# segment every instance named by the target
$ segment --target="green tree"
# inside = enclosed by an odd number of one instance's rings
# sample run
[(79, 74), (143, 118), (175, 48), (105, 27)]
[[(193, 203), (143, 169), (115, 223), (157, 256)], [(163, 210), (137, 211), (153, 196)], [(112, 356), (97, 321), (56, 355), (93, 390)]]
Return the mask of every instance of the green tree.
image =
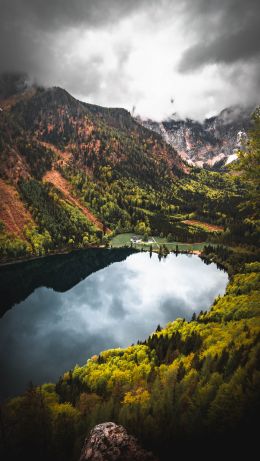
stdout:
[(260, 107), (258, 107), (254, 113), (252, 117), (254, 127), (249, 131), (249, 138), (244, 150), (240, 150), (238, 153), (238, 162), (235, 162), (233, 166), (235, 170), (239, 171), (242, 178), (247, 184), (249, 189), (249, 203), (255, 213), (255, 217), (259, 218), (260, 214), (260, 189), (259, 185), (260, 171)]

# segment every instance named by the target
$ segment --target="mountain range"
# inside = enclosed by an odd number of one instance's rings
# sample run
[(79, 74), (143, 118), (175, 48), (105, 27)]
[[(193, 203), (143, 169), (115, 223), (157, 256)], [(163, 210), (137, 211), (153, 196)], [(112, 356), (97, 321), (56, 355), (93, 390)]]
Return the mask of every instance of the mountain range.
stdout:
[[(195, 164), (169, 144), (169, 136), (177, 126), (176, 136), (183, 140), (180, 133), (192, 132), (195, 145), (195, 134), (199, 140), (193, 150), (207, 152), (206, 136), (197, 122), (168, 121), (158, 125), (168, 129), (168, 138), (157, 129), (156, 124), (143, 126), (127, 110), (119, 108), (105, 108), (77, 100), (65, 90), (59, 87), (45, 88), (30, 84), (25, 76), (0, 77), (0, 236), (0, 258), (18, 257), (29, 254), (40, 255), (70, 247), (80, 248), (107, 242), (105, 236), (123, 232), (135, 232), (139, 234), (170, 234), (178, 241), (203, 241), (207, 236), (207, 231), (199, 225), (198, 219), (224, 227), (235, 205), (239, 202), (241, 196), (240, 185), (226, 177), (219, 177), (195, 170), (189, 163)], [(217, 130), (224, 132), (224, 123), (220, 124), (219, 119), (210, 119), (207, 134), (213, 146)], [(238, 125), (232, 126), (229, 122), (226, 138), (234, 136)], [(223, 121), (227, 115), (227, 111), (222, 114)], [(192, 128), (187, 129), (187, 122)], [(227, 193), (229, 198), (228, 204), (226, 200)]]
[(137, 121), (143, 126), (161, 135), (166, 142), (174, 148), (183, 159), (193, 166), (219, 169), (237, 158), (236, 151), (244, 148), (247, 137), (246, 133), (251, 126), (251, 115), (254, 109), (253, 107), (242, 108), (244, 107), (238, 105), (226, 108), (214, 117), (208, 118), (201, 122), (187, 118), (183, 120), (175, 117), (169, 118), (161, 122), (156, 122), (149, 119), (143, 119), (137, 116)]
[[(27, 297), (35, 288), (43, 285), (59, 291), (66, 290), (94, 271), (123, 258), (135, 250), (131, 248), (116, 250), (99, 249), (111, 243), (110, 236), (128, 232), (156, 237), (160, 244), (150, 249), (150, 258), (157, 250), (160, 262), (170, 252), (164, 242), (173, 242), (177, 258), (179, 251), (175, 242), (204, 242), (200, 257), (208, 265), (216, 263), (231, 276), (225, 295), (217, 297), (208, 311), (193, 314), (190, 321), (179, 318), (163, 327), (159, 326), (146, 340), (125, 348), (110, 349), (65, 372), (55, 384), (49, 382), (37, 387), (30, 383), (25, 394), (6, 401), (1, 407), (1, 459), (18, 460), (21, 455), (28, 460), (70, 461), (103, 458), (102, 450), (114, 459), (146, 459), (145, 453), (121, 426), (115, 426), (111, 421), (122, 424), (162, 461), (180, 455), (185, 458), (196, 453), (205, 460), (213, 448), (217, 455), (255, 452), (259, 417), (259, 199), (260, 109), (256, 110), (254, 129), (248, 133), (248, 150), (230, 170), (212, 171), (232, 159), (249, 123), (249, 116), (234, 108), (226, 109), (218, 116), (203, 122), (170, 120), (160, 123), (134, 119), (125, 109), (108, 109), (78, 101), (62, 88), (45, 88), (29, 84), (24, 76), (0, 77), (0, 262), (57, 253), (70, 252), (69, 258), (59, 255), (2, 268), (0, 290), (8, 308)], [(27, 325), (23, 318), (23, 306), (16, 306), (19, 317), (19, 327), (27, 339)], [(196, 290), (189, 289), (189, 278), (185, 278), (187, 300), (197, 296)], [(168, 287), (165, 281), (160, 306), (161, 310)], [(146, 313), (140, 304), (141, 321), (146, 322)], [(20, 349), (19, 339), (14, 337), (14, 347)], [(87, 251), (69, 251), (99, 246)], [(35, 360), (35, 367), (41, 367), (43, 362)], [(53, 344), (47, 336), (47, 345), (53, 349)], [(119, 441), (120, 449), (109, 442)], [(83, 334), (93, 334), (91, 327)], [(7, 312), (5, 320), (12, 321)], [(41, 331), (40, 341), (45, 341)], [(87, 432), (88, 436), (80, 453)], [(204, 278), (197, 283), (205, 284)], [(71, 337), (72, 348), (76, 345)]]
[(59, 248), (69, 243), (73, 246), (82, 245), (82, 237), (86, 243), (99, 243), (101, 233), (109, 233), (116, 223), (125, 229), (143, 222), (144, 229), (149, 224), (140, 205), (150, 194), (149, 189), (161, 190), (164, 184), (171, 182), (178, 175), (185, 174), (189, 169), (173, 148), (164, 141), (161, 136), (141, 126), (131, 116), (125, 109), (108, 109), (78, 101), (62, 88), (44, 88), (27, 84), (21, 76), (10, 79), (0, 79), (0, 96), (0, 195), (1, 199), (0, 216), (1, 231), (5, 234), (4, 248), (3, 253), (9, 253), (10, 246), (14, 245), (13, 237), (20, 239), (17, 244), (21, 253), (29, 251), (27, 244), (21, 245), (21, 241), (30, 243), (32, 253), (38, 252), (37, 248), (48, 247)]

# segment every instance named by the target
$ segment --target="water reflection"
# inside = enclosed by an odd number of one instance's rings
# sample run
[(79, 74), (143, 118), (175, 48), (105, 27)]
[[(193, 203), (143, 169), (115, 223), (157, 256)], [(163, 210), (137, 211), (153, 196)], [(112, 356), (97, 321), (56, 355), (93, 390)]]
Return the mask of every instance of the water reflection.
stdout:
[(0, 268), (0, 317), (4, 312), (15, 304), (24, 300), (37, 288), (43, 286), (54, 289), (55, 291), (64, 292), (68, 290), (94, 272), (99, 270), (114, 262), (121, 261), (136, 251), (132, 249), (115, 249), (111, 250), (101, 249), (89, 249), (87, 250), (75, 251), (69, 254), (58, 255), (5, 266)]
[[(60, 374), (77, 363), (83, 364), (92, 355), (104, 349), (119, 346), (126, 346), (136, 341), (145, 339), (159, 324), (163, 325), (180, 316), (190, 319), (193, 312), (198, 312), (209, 307), (215, 297), (224, 292), (228, 278), (226, 273), (218, 270), (214, 264), (207, 266), (197, 256), (171, 255), (159, 262), (158, 257), (154, 255), (150, 258), (148, 253), (136, 253), (97, 272), (93, 273), (64, 293), (61, 293), (45, 287), (38, 288), (25, 300), (6, 312), (0, 323), (0, 364), (2, 372), (1, 389), (2, 396), (12, 395), (25, 389), (30, 379), (36, 384), (43, 382), (57, 380)], [(71, 272), (71, 277), (75, 279), (75, 275)], [(67, 278), (70, 272), (67, 267)]]

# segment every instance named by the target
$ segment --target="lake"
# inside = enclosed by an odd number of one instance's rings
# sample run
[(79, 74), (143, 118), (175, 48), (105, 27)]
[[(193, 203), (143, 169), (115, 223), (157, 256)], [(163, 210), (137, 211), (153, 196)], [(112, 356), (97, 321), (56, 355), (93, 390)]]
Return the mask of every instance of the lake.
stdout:
[(224, 293), (228, 280), (228, 275), (214, 264), (206, 265), (198, 256), (181, 254), (177, 256), (173, 254), (159, 260), (157, 254), (143, 253), (128, 249), (92, 249), (83, 251), (77, 251), (67, 255), (54, 256), (0, 268), (0, 292), (1, 306), (0, 335), (1, 399), (23, 392), (31, 381), (35, 385), (45, 382), (55, 382), (63, 372), (73, 367), (76, 363), (83, 365), (89, 357), (105, 349), (117, 347), (124, 347), (148, 337), (156, 328), (158, 324), (164, 325), (180, 316), (190, 320), (193, 313), (208, 309), (217, 295)]

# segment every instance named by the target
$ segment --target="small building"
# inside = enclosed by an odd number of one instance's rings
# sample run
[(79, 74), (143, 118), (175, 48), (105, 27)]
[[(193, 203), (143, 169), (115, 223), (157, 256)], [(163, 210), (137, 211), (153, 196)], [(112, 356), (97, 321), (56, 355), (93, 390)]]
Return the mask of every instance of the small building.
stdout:
[(131, 236), (133, 237), (129, 240), (134, 244), (142, 243), (142, 239), (140, 239), (140, 237), (135, 236)]

